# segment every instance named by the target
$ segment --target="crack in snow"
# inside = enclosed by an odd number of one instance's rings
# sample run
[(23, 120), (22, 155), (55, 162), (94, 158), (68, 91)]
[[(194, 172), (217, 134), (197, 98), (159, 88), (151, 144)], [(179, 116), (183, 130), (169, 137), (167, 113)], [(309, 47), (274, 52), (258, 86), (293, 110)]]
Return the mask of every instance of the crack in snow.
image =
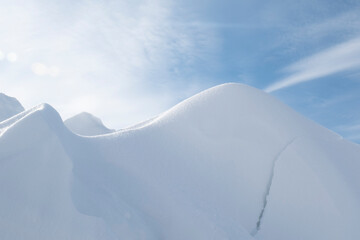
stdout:
[(297, 137), (294, 137), (294, 138), (285, 144), (285, 145), (279, 152), (275, 157), (273, 161), (272, 167), (269, 180), (267, 186), (263, 203), (263, 207), (258, 218), (255, 229), (252, 231), (251, 235), (254, 236), (260, 231), (261, 227), (261, 222), (265, 211), (266, 205), (267, 207), (268, 198), (272, 184), (274, 176), (275, 168), (277, 162), (280, 157), (285, 150), (295, 141)]

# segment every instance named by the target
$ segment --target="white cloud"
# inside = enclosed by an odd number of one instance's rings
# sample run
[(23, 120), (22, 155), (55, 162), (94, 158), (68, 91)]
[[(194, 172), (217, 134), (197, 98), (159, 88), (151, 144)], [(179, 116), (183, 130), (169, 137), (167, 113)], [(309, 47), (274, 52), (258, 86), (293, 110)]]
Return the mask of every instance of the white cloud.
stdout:
[(284, 69), (292, 73), (287, 77), (269, 86), (264, 90), (267, 92), (271, 92), (292, 86), (301, 83), (313, 80), (340, 72), (348, 70), (360, 68), (360, 38), (355, 38), (348, 41), (344, 42), (333, 47), (327, 49), (295, 63)]

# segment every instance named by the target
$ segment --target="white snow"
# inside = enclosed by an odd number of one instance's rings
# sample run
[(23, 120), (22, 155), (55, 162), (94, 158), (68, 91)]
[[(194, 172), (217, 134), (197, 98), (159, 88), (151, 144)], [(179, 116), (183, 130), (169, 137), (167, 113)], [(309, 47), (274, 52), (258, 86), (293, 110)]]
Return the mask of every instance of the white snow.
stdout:
[(0, 93), (0, 122), (13, 116), (23, 111), (24, 111), (24, 109), (22, 105), (20, 104), (16, 98), (10, 97), (2, 93)]
[(26, 111), (0, 123), (0, 190), (3, 196), (0, 200), (0, 239), (180, 239), (237, 239), (360, 239), (360, 223), (358, 219), (360, 212), (360, 147), (343, 139), (334, 133), (301, 116), (271, 96), (259, 90), (241, 84), (224, 84), (205, 91), (192, 97), (159, 116), (136, 127), (114, 133), (89, 138), (76, 135), (67, 129), (56, 111), (48, 105), (42, 105)]
[(90, 136), (101, 135), (114, 132), (115, 130), (106, 128), (101, 120), (91, 114), (86, 112), (82, 112), (64, 121), (65, 125), (73, 132), (80, 135), (86, 136)]

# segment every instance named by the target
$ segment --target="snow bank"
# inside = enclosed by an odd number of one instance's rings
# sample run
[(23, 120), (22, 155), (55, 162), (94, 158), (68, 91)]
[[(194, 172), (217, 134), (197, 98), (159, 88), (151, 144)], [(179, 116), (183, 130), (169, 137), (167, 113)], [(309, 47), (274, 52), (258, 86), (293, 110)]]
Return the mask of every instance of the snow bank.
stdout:
[(81, 137), (67, 130), (56, 111), (46, 104), (20, 114), (0, 124), (0, 161), (2, 165), (0, 189), (7, 196), (0, 200), (0, 239), (18, 239), (25, 235), (27, 239), (207, 239), (340, 239), (360, 239), (359, 222), (360, 194), (358, 190), (360, 186), (360, 147), (345, 140), (326, 129), (301, 116), (269, 95), (250, 87), (238, 84), (224, 84), (205, 91), (179, 104), (158, 117), (127, 130), (90, 138)]

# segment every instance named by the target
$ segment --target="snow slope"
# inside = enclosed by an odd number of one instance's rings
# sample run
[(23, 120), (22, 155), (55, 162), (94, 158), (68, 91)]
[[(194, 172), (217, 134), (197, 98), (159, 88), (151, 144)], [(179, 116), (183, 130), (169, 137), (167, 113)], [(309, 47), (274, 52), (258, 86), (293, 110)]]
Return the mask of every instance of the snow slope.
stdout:
[(23, 111), (24, 111), (24, 109), (22, 105), (20, 104), (16, 98), (10, 97), (2, 93), (0, 93), (0, 122)]
[(246, 239), (360, 239), (360, 176), (360, 147), (343, 139), (334, 133), (301, 116), (271, 96), (259, 90), (241, 84), (225, 84), (207, 90), (188, 99), (158, 117), (135, 128), (96, 137), (84, 137), (73, 134), (65, 127), (56, 111), (46, 104), (24, 112), (0, 123), (0, 189), (4, 197), (0, 198), (0, 239), (56, 239)]
[(65, 125), (73, 132), (80, 135), (87, 136), (92, 136), (105, 134), (114, 132), (116, 130), (110, 129), (109, 129), (103, 125), (102, 121), (98, 118), (89, 113), (85, 112), (76, 115), (64, 121)]

